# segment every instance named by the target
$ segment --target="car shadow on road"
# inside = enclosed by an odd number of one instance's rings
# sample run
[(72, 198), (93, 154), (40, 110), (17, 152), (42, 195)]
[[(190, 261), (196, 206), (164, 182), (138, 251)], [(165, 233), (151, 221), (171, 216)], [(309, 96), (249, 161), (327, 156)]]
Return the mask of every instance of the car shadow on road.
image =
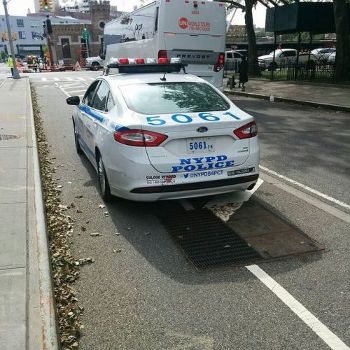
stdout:
[[(251, 261), (245, 264), (235, 265), (199, 270), (187, 259), (181, 248), (173, 239), (162, 224), (158, 215), (167, 206), (167, 213), (171, 213), (171, 208), (175, 209), (179, 206), (178, 201), (138, 202), (116, 198), (111, 202), (106, 204), (106, 208), (113, 223), (116, 232), (127, 240), (131, 249), (135, 249), (148, 263), (160, 271), (160, 272), (181, 283), (192, 285), (203, 284), (210, 284), (232, 282), (244, 282), (255, 278), (244, 266), (255, 263), (259, 263), (278, 264), (279, 266), (277, 274), (283, 274), (291, 270), (296, 270), (303, 267), (305, 264), (309, 264), (321, 259), (322, 254), (318, 252), (310, 254), (273, 260), (267, 262), (263, 260)], [(95, 186), (96, 191), (100, 191), (95, 170), (85, 156), (81, 156), (82, 165), (87, 169), (91, 179), (84, 184), (86, 186)], [(205, 200), (196, 199), (195, 202), (204, 204)], [(114, 238), (111, 232), (111, 240)]]

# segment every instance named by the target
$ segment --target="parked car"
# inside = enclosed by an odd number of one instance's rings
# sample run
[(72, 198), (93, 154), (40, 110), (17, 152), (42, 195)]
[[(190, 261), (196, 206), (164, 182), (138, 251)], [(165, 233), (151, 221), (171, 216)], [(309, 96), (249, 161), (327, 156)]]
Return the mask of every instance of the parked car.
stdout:
[(97, 56), (98, 57), (90, 57), (86, 58), (86, 68), (93, 70), (97, 70), (103, 67), (104, 63), (104, 61), (101, 57)]
[(314, 66), (319, 63), (321, 63), (317, 56), (311, 53), (303, 52), (304, 53), (299, 53), (298, 62), (300, 64), (308, 64), (312, 66)]
[(336, 56), (336, 51), (335, 51), (329, 55), (327, 59), (327, 63), (331, 64), (335, 64)]
[(313, 50), (312, 49), (311, 54), (312, 54), (316, 56), (318, 61), (324, 62), (328, 61), (328, 57), (333, 53), (337, 51), (336, 50), (335, 48), (318, 48)]
[(271, 52), (267, 55), (259, 56), (258, 58), (258, 62), (259, 66), (262, 70), (269, 69), (273, 70), (280, 66), (285, 65), (294, 62), (297, 56), (297, 50), (293, 49), (278, 49), (276, 50)]
[(274, 70), (279, 67), (284, 67), (296, 63), (297, 59), (299, 64), (308, 64), (314, 67), (319, 61), (317, 56), (311, 53), (303, 53), (299, 52), (299, 57), (297, 49), (279, 49), (275, 51), (275, 57), (273, 56), (274, 52), (272, 51), (269, 55), (259, 56), (258, 58), (258, 62), (260, 69), (265, 70), (265, 69)]
[(239, 53), (246, 57), (248, 57), (248, 50), (244, 49), (235, 49), (234, 51)]
[[(76, 106), (73, 115), (73, 126), (77, 153), (85, 153), (97, 172), (101, 193), (104, 200), (109, 200), (112, 195), (128, 199), (142, 201), (152, 201), (204, 196), (235, 191), (242, 191), (253, 188), (259, 176), (259, 146), (257, 126), (254, 117), (238, 108), (232, 101), (207, 81), (190, 74), (181, 74), (185, 67), (181, 64), (166, 64), (166, 58), (159, 58), (159, 64), (145, 64), (145, 59), (137, 58), (132, 65), (130, 60), (123, 58), (116, 64), (108, 67), (105, 74), (97, 78), (88, 88), (82, 100), (77, 96), (68, 97), (67, 103)], [(109, 69), (118, 69), (118, 74), (109, 74)]]
[(238, 67), (244, 56), (242, 53), (235, 50), (230, 50), (225, 52), (225, 69), (228, 70), (233, 70), (238, 71)]

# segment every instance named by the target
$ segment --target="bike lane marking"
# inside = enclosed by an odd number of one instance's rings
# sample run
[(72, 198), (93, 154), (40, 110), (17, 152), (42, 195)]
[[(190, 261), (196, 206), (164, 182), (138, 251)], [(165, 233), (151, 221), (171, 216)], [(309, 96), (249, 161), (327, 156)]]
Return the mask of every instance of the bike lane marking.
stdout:
[(309, 311), (298, 301), (285, 289), (269, 275), (257, 265), (250, 265), (245, 267), (256, 277), (269, 289), (305, 323), (314, 332), (333, 350), (350, 350), (350, 348), (337, 336), (316, 317)]
[(278, 173), (265, 167), (260, 165), (260, 169), (268, 173), (284, 180), (303, 189), (331, 202), (336, 204), (342, 207), (350, 210), (350, 205), (347, 204), (330, 196), (323, 193), (312, 188), (302, 184), (285, 176)]

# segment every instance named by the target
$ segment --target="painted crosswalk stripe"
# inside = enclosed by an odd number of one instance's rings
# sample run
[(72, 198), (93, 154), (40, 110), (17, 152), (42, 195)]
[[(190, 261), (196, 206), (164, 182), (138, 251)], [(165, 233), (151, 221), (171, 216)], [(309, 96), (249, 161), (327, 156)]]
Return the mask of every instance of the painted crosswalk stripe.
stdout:
[(70, 77), (65, 77), (65, 79), (69, 81), (73, 81), (74, 80)]
[(54, 81), (59, 81), (59, 78), (58, 77), (54, 77)]
[(45, 77), (41, 78), (42, 81), (47, 81), (47, 78), (43, 78)]

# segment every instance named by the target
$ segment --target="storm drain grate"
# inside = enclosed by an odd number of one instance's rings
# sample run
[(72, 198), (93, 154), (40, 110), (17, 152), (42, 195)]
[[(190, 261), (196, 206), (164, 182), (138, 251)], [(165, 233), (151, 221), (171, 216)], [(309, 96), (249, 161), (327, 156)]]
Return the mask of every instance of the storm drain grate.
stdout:
[(19, 136), (15, 135), (0, 134), (0, 141), (3, 141), (15, 139), (19, 138)]
[(158, 215), (167, 230), (180, 245), (187, 256), (195, 266), (201, 269), (226, 265), (241, 264), (245, 262), (255, 260), (260, 257), (259, 253), (250, 246), (237, 234), (218, 218), (209, 209), (200, 209), (189, 211), (179, 209), (165, 210)]

